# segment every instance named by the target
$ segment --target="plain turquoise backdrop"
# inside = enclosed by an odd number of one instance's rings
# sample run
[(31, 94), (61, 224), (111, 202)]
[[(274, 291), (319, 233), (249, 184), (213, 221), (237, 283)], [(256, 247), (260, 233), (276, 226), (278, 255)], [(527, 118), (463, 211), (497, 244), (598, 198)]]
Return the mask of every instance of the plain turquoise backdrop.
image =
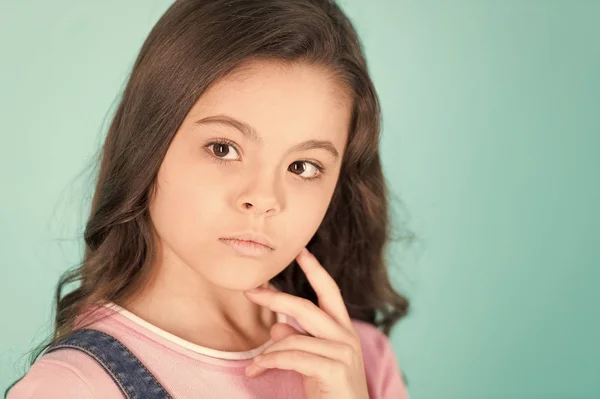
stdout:
[[(600, 210), (600, 0), (440, 1), (344, 0), (340, 1), (360, 32), (384, 109), (382, 155), (390, 186), (401, 202), (393, 205), (419, 239), (411, 247), (393, 246), (394, 280), (412, 299), (412, 314), (397, 325), (391, 339), (401, 366), (407, 375), (412, 399), (600, 398)], [(53, 289), (60, 273), (76, 263), (81, 255), (81, 236), (93, 183), (89, 166), (102, 140), (115, 102), (144, 37), (171, 2), (166, 0), (42, 1), (0, 1), (0, 114), (1, 126), (0, 281), (0, 386), (2, 390), (24, 371), (25, 353), (49, 333)]]

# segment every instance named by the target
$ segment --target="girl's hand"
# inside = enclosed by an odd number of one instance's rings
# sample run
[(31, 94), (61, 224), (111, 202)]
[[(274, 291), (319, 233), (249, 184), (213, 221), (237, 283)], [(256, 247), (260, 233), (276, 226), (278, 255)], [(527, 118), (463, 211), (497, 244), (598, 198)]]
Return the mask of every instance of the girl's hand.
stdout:
[[(256, 303), (293, 317), (310, 335), (301, 334), (289, 326), (285, 337), (272, 344), (257, 357), (247, 369), (247, 376), (254, 377), (271, 368), (294, 370), (302, 375), (306, 399), (369, 399), (360, 342), (343, 301), (339, 288), (334, 280), (308, 250), (304, 249), (296, 258), (299, 264), (318, 297), (318, 307), (309, 300), (269, 289), (262, 289), (245, 291), (246, 296)], [(277, 323), (272, 327), (271, 334), (276, 328), (282, 328), (281, 323)], [(290, 333), (290, 328), (297, 333)]]

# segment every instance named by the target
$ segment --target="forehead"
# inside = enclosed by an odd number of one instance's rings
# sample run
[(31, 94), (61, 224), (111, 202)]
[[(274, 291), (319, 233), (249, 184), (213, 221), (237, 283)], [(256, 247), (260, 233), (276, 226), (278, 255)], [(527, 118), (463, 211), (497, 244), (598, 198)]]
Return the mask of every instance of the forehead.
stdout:
[(189, 113), (188, 119), (193, 121), (212, 115), (225, 114), (250, 124), (267, 141), (296, 142), (308, 139), (327, 139), (332, 141), (341, 152), (346, 141), (351, 115), (351, 97), (347, 88), (337, 82), (330, 72), (320, 67), (303, 64), (284, 64), (266, 61), (254, 61), (216, 83), (203, 94)]

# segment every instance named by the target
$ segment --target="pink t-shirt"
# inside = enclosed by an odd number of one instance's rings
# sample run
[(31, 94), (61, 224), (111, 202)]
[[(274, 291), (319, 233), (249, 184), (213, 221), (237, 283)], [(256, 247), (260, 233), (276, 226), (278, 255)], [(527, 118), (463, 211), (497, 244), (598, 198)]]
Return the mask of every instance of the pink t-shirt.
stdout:
[[(291, 370), (270, 369), (258, 377), (249, 378), (245, 374), (245, 367), (251, 363), (251, 359), (272, 343), (271, 339), (253, 350), (241, 352), (226, 352), (199, 346), (160, 329), (115, 304), (111, 303), (99, 309), (98, 314), (108, 315), (88, 327), (106, 332), (120, 341), (131, 350), (174, 398), (243, 399), (257, 398), (266, 399), (304, 399), (301, 375)], [(101, 398), (124, 398), (116, 385), (106, 372), (89, 356), (75, 349), (62, 349), (43, 356), (37, 360), (23, 379), (17, 383), (9, 393), (8, 399), (41, 398)], [(399, 366), (388, 338), (371, 324), (353, 319), (354, 326), (360, 337), (370, 399), (408, 399), (408, 394), (403, 383)], [(291, 325), (299, 331), (305, 332), (294, 319), (278, 312), (277, 320)]]

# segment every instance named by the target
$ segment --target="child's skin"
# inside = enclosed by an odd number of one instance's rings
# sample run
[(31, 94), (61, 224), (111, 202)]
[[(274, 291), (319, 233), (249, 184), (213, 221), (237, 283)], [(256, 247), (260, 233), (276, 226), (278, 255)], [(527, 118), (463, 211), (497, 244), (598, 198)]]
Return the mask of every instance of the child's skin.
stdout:
[(305, 249), (297, 258), (298, 263), (318, 297), (318, 306), (307, 300), (282, 292), (265, 289), (244, 292), (252, 300), (273, 310), (290, 315), (306, 330), (307, 334), (297, 334), (291, 326), (279, 322), (271, 332), (275, 342), (263, 351), (246, 370), (247, 376), (256, 377), (272, 368), (296, 371), (303, 376), (304, 391), (306, 399), (369, 399), (365, 370), (360, 340), (346, 308), (338, 286), (334, 280), (311, 253)]
[[(283, 66), (274, 62), (255, 61), (240, 73), (223, 80), (204, 93), (188, 114), (176, 133), (158, 173), (157, 185), (151, 197), (150, 214), (157, 233), (158, 261), (153, 270), (155, 277), (142, 293), (124, 307), (156, 326), (196, 344), (224, 351), (243, 351), (258, 347), (269, 339), (269, 330), (276, 321), (272, 310), (247, 299), (243, 291), (265, 284), (293, 261), (317, 230), (326, 212), (338, 178), (350, 123), (351, 109), (347, 91), (324, 69), (303, 64)], [(265, 255), (253, 258), (239, 255), (219, 238), (249, 230), (259, 231), (271, 238), (274, 249)], [(234, 127), (216, 123), (195, 124), (199, 119), (225, 115), (251, 125), (262, 139), (260, 144), (248, 139)], [(290, 152), (292, 147), (308, 140), (329, 142), (337, 157), (323, 147)], [(312, 164), (303, 161), (314, 162), (326, 169), (320, 179), (304, 181), (301, 177), (311, 178), (321, 174)], [(221, 138), (234, 145), (208, 144)]]

